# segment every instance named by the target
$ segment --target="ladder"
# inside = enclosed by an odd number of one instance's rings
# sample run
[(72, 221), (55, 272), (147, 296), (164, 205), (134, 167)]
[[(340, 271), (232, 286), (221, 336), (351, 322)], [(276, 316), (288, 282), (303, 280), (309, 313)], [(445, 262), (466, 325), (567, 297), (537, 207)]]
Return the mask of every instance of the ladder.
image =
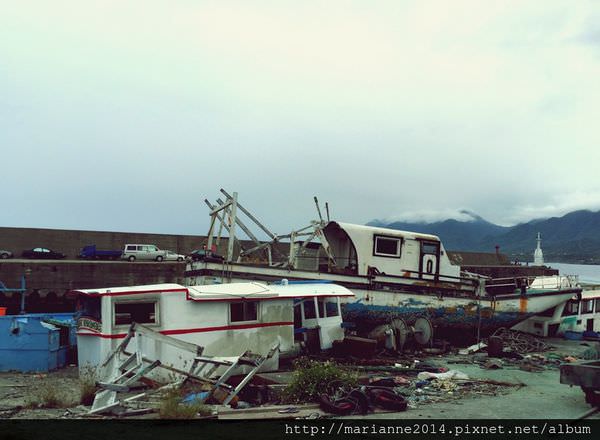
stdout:
[[(275, 343), (266, 355), (258, 355), (248, 351), (237, 357), (230, 358), (208, 357), (197, 356), (190, 371), (195, 377), (199, 377), (213, 385), (211, 392), (203, 401), (211, 397), (216, 400), (221, 400), (223, 405), (229, 404), (270, 358), (271, 359), (279, 349), (279, 342)], [(243, 378), (236, 387), (226, 382), (233, 376), (245, 367), (250, 367), (249, 371), (245, 373)], [(216, 377), (214, 377), (218, 370), (224, 368), (226, 370)]]

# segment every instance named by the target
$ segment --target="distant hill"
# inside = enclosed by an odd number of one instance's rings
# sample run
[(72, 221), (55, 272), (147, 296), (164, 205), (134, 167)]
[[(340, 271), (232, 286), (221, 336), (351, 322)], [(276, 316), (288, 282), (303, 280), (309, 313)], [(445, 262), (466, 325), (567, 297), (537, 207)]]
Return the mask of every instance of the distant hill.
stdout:
[(482, 248), (483, 240), (498, 236), (507, 232), (510, 228), (497, 225), (487, 221), (475, 214), (467, 211), (461, 211), (469, 220), (465, 221), (461, 221), (453, 219), (429, 223), (423, 222), (408, 222), (396, 221), (389, 223), (379, 220), (375, 220), (368, 223), (371, 226), (377, 226), (400, 230), (412, 231), (437, 235), (441, 238), (446, 249), (460, 251), (494, 251), (494, 244), (488, 249)]
[(447, 250), (466, 251), (493, 252), (498, 244), (501, 251), (520, 261), (531, 261), (536, 244), (536, 236), (539, 231), (542, 236), (542, 247), (546, 261), (600, 264), (600, 212), (581, 210), (569, 213), (561, 217), (534, 220), (511, 227), (505, 227), (493, 224), (470, 212), (468, 221), (462, 221), (451, 219), (431, 223), (419, 222), (404, 222), (396, 221), (388, 223), (378, 220), (370, 221), (369, 225), (439, 235)]

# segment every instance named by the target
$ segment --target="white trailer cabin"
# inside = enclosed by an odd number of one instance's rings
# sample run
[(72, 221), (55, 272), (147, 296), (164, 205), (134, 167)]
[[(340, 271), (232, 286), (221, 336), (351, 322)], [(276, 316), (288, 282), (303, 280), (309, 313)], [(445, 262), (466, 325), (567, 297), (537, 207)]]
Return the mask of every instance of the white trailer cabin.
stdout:
[[(319, 348), (323, 350), (331, 348), (333, 340), (344, 338), (339, 298), (353, 296), (352, 292), (344, 287), (329, 283), (288, 284), (284, 281), (279, 285), (269, 285), (257, 282), (185, 287), (178, 284), (163, 284), (73, 291), (78, 297), (78, 310), (80, 314), (77, 324), (78, 353), (80, 370), (100, 365), (125, 337), (132, 322), (141, 324), (163, 334), (202, 346), (206, 356), (238, 356), (248, 350), (263, 355), (279, 342), (279, 352), (292, 352), (295, 348), (295, 338), (302, 338), (306, 330), (319, 335)], [(184, 359), (171, 347), (158, 345), (144, 348), (148, 357), (165, 361), (178, 368), (185, 367), (189, 359)], [(277, 355), (264, 370), (274, 370), (279, 367)]]

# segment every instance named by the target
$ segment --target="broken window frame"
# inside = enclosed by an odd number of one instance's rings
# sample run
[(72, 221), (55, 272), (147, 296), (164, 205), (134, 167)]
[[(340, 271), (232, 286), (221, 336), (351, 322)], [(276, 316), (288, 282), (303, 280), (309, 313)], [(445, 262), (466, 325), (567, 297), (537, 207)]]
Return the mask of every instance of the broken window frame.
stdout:
[[(260, 322), (260, 301), (236, 301), (229, 303), (229, 316), (228, 316), (230, 324), (251, 323)], [(242, 304), (242, 320), (234, 320), (232, 307)], [(256, 304), (254, 309), (255, 315), (254, 319), (245, 319), (248, 312), (248, 306), (251, 304)]]
[[(403, 237), (395, 237), (383, 235), (375, 234), (373, 237), (373, 256), (389, 258), (401, 258), (402, 253)], [(378, 244), (379, 240), (383, 240), (394, 241), (396, 242), (396, 252), (393, 254), (385, 252), (378, 250)]]
[(154, 322), (141, 322), (135, 321), (136, 323), (151, 327), (160, 325), (160, 310), (159, 301), (158, 297), (153, 299), (135, 300), (122, 300), (114, 301), (111, 306), (112, 310), (112, 323), (113, 327), (117, 328), (124, 327), (128, 327), (133, 323), (133, 318), (128, 322), (117, 323), (117, 307), (120, 305), (150, 304), (154, 304)]

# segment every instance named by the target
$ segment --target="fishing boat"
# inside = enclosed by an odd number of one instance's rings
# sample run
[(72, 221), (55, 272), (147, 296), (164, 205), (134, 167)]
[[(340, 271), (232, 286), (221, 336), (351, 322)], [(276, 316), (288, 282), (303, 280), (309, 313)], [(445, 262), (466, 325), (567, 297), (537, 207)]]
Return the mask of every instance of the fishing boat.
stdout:
[[(549, 309), (518, 324), (515, 329), (540, 336), (563, 336), (575, 338), (580, 338), (585, 334), (600, 333), (600, 285), (583, 285), (581, 293), (572, 296), (569, 300)], [(552, 285), (556, 285), (559, 281), (551, 277), (544, 277), (536, 280), (536, 284), (543, 288)]]
[[(359, 332), (367, 332), (377, 326), (391, 323), (398, 328), (409, 328), (420, 317), (421, 328), (424, 317), (430, 328), (420, 329), (430, 335), (436, 327), (446, 338), (456, 334), (466, 340), (469, 335), (487, 335), (501, 327), (510, 327), (526, 319), (565, 302), (582, 291), (575, 278), (563, 277), (560, 283), (540, 289), (528, 278), (491, 279), (463, 271), (451, 262), (439, 237), (435, 235), (353, 224), (323, 219), (316, 199), (320, 220), (311, 222), (307, 227), (279, 236), (271, 232), (237, 201), (237, 193), (230, 194), (221, 189), (227, 200), (217, 200), (217, 205), (206, 201), (210, 209), (211, 222), (206, 245), (207, 250), (217, 249), (220, 244), (223, 228), (228, 232), (227, 253), (221, 258), (208, 258), (189, 261), (185, 270), (186, 284), (191, 286), (246, 281), (272, 282), (282, 278), (299, 281), (315, 280), (332, 282), (350, 289), (356, 296), (345, 299), (342, 309), (344, 321), (353, 322)], [(243, 213), (270, 237), (270, 241), (260, 242), (237, 213)], [(251, 248), (236, 237), (236, 226), (246, 232), (251, 241)], [(264, 259), (250, 257), (262, 252)], [(282, 252), (283, 246), (289, 247), (287, 253)]]

